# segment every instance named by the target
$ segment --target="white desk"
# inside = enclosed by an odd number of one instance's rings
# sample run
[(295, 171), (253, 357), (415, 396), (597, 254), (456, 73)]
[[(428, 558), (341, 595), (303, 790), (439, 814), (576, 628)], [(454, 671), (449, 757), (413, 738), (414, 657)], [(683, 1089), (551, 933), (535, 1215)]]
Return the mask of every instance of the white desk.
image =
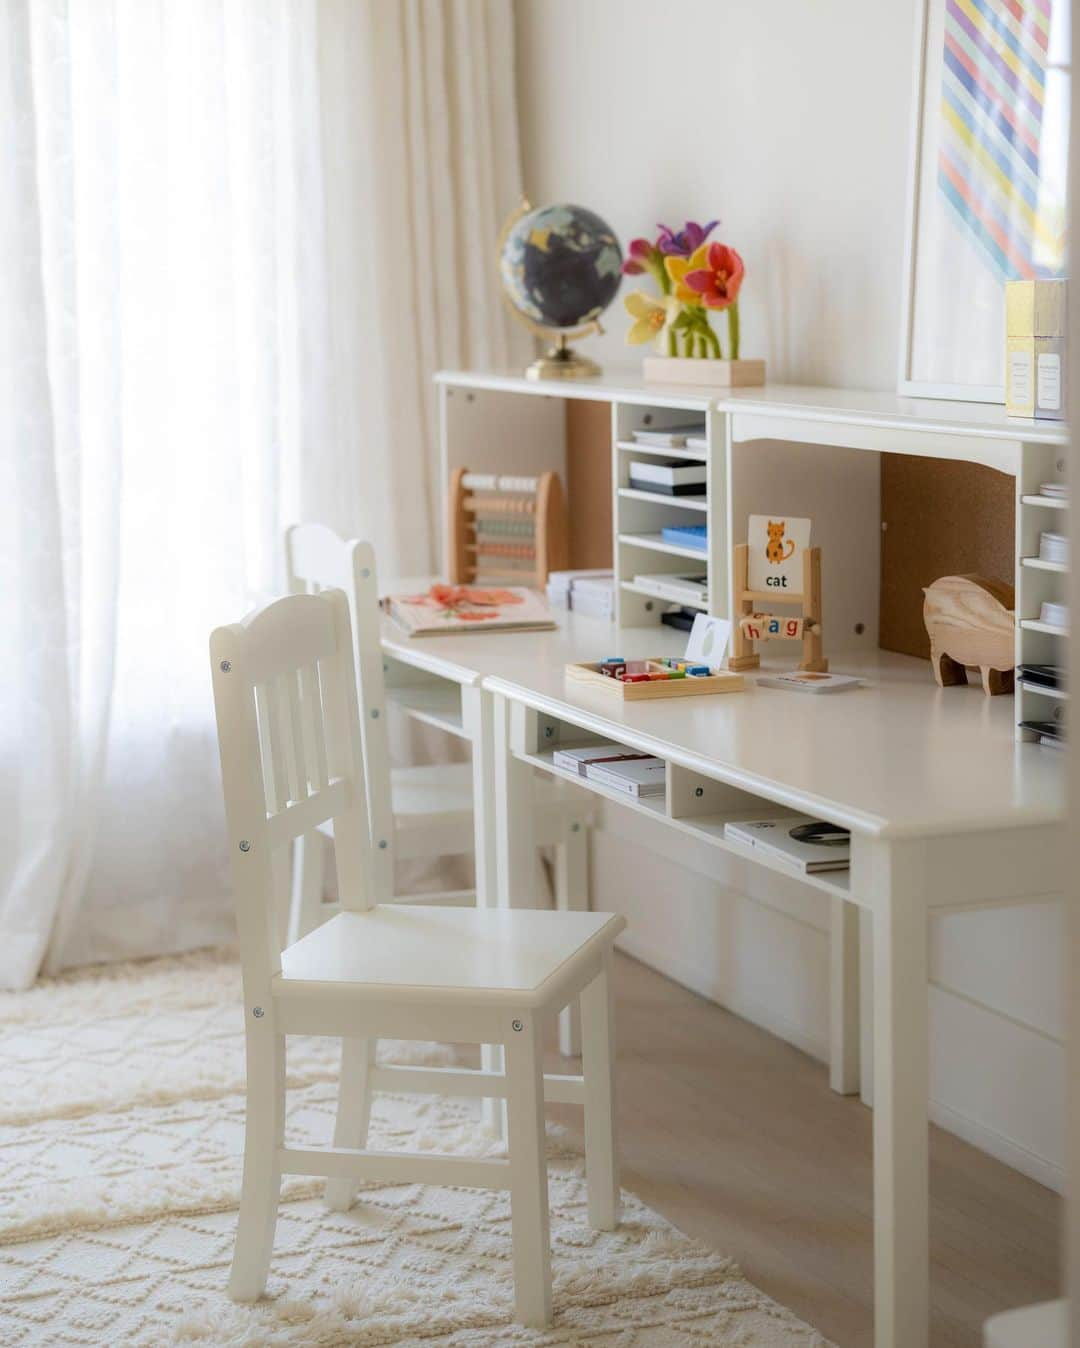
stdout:
[[(851, 876), (809, 880), (832, 897), (830, 1075), (834, 1089), (858, 1088), (857, 933), (859, 909), (873, 927), (873, 1095), (875, 1107), (876, 1341), (878, 1348), (924, 1348), (927, 1341), (927, 911), (1037, 901), (1059, 891), (1058, 852), (1065, 765), (1054, 751), (1015, 741), (1017, 719), (1047, 719), (1058, 705), (1045, 692), (1022, 686), (1014, 698), (984, 699), (973, 689), (937, 690), (925, 664), (876, 653), (880, 500), (875, 455), (898, 453), (972, 462), (1016, 477), (1016, 659), (1060, 663), (1061, 633), (1040, 622), (1041, 604), (1061, 596), (1064, 577), (1034, 560), (1039, 532), (1058, 517), (1037, 494), (1039, 483), (1064, 476), (1065, 426), (1007, 417), (1001, 408), (852, 391), (775, 386), (727, 392), (646, 385), (636, 372), (610, 371), (595, 381), (531, 383), (513, 371), (439, 374), (442, 466), (515, 473), (566, 470), (565, 401), (585, 398), (611, 404), (613, 559), (622, 636), (571, 622), (561, 633), (516, 639), (446, 639), (424, 668), (468, 671), (473, 716), (478, 842), (483, 842), (489, 901), (532, 874), (527, 799), (533, 768), (555, 773), (550, 750), (562, 739), (591, 734), (627, 741), (668, 760), (668, 799), (628, 805), (673, 828), (757, 861), (722, 838), (725, 818), (770, 808), (806, 811), (849, 826), (853, 832)], [(633, 579), (639, 571), (687, 569), (688, 559), (656, 532), (686, 505), (644, 499), (629, 488), (628, 463), (647, 451), (633, 439), (636, 430), (661, 423), (673, 409), (705, 417), (706, 490), (693, 507), (709, 534), (698, 568), (708, 576), (708, 612), (728, 617), (734, 610), (728, 561), (746, 515), (768, 509), (777, 485), (798, 474), (798, 513), (811, 516), (837, 562), (825, 595), (826, 648), (834, 671), (866, 669), (872, 688), (817, 699), (763, 689), (728, 697), (630, 707), (563, 686), (567, 660), (664, 652), (680, 643), (657, 625), (662, 606)], [(779, 442), (782, 454), (739, 452), (751, 442)], [(484, 767), (482, 745), (494, 744), (492, 767)], [(851, 660), (840, 652), (852, 640), (861, 648)]]
[(975, 687), (938, 690), (925, 663), (880, 652), (833, 660), (834, 669), (864, 674), (869, 685), (853, 692), (816, 697), (754, 687), (738, 694), (623, 706), (617, 699), (565, 685), (564, 664), (616, 653), (629, 658), (682, 651), (685, 637), (664, 628), (617, 631), (605, 623), (565, 614), (558, 631), (507, 636), (492, 634), (410, 640), (387, 622), (382, 649), (392, 659), (461, 690), (464, 732), (473, 744), (479, 902), (530, 904), (532, 772), (536, 768), (584, 784), (555, 768), (550, 760), (557, 744), (595, 736), (618, 739), (664, 758), (669, 764), (667, 799), (635, 801), (587, 784), (584, 788), (743, 858), (770, 864), (723, 838), (724, 820), (792, 810), (819, 815), (852, 829), (852, 871), (806, 879), (833, 898), (830, 1069), (835, 1089), (858, 1088), (857, 920), (859, 908), (869, 913), (874, 935), (873, 979), (876, 1326), (877, 1348), (926, 1348), (928, 1319), (927, 912), (1037, 902), (1060, 891), (1058, 853), (1064, 794), (1063, 755), (1013, 739), (1013, 699), (984, 697)]
[[(879, 654), (852, 663), (836, 657), (834, 669), (865, 673), (871, 687), (817, 698), (754, 687), (741, 694), (631, 705), (566, 684), (559, 663), (485, 642), (483, 687), (494, 696), (496, 842), (500, 880), (528, 873), (524, 860), (531, 854), (530, 813), (524, 806), (535, 767), (559, 775), (551, 760), (556, 745), (594, 736), (619, 740), (662, 757), (668, 762), (667, 799), (634, 801), (596, 788), (598, 793), (751, 861), (762, 858), (723, 839), (724, 820), (795, 809), (845, 824), (853, 831), (851, 872), (807, 878), (833, 897), (833, 959), (842, 965), (833, 980), (833, 1075), (857, 1068), (855, 940), (858, 909), (869, 912), (873, 933), (875, 1332), (876, 1348), (926, 1348), (928, 1341), (928, 1159), (927, 916), (930, 911), (1038, 902), (1060, 891), (1059, 852), (1064, 789), (1062, 755), (1013, 740), (1011, 698), (987, 699), (976, 689), (937, 689), (924, 662)], [(606, 639), (604, 652), (623, 643), (628, 637)], [(552, 652), (567, 648), (566, 638), (550, 642)]]

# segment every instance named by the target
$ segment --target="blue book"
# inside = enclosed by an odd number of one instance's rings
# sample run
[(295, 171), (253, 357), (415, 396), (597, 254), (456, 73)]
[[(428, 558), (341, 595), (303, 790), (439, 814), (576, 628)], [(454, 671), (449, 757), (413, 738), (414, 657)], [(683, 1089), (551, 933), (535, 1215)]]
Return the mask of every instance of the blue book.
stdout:
[(707, 547), (707, 525), (683, 525), (681, 526), (664, 526), (661, 530), (661, 534), (664, 541), (677, 545), (705, 551)]

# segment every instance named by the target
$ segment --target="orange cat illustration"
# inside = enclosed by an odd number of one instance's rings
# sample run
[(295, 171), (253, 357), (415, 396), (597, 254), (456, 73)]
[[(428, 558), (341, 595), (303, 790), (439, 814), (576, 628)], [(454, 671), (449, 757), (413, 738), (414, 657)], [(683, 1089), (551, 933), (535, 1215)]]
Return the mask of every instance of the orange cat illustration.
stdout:
[(786, 521), (774, 522), (770, 519), (767, 524), (768, 540), (766, 547), (766, 557), (770, 563), (779, 564), (790, 558), (796, 549), (796, 542), (792, 539), (788, 539), (788, 550), (785, 554), (783, 544)]

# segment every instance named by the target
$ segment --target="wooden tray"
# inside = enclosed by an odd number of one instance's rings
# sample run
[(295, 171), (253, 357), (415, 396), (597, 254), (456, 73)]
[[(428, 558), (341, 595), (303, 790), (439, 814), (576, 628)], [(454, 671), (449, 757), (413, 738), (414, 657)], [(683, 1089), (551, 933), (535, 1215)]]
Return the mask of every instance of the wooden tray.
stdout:
[[(677, 679), (627, 683), (601, 673), (598, 663), (567, 664), (565, 670), (566, 678), (581, 685), (599, 689), (624, 701), (694, 696), (734, 692), (744, 688), (744, 680), (740, 674), (727, 671), (717, 671), (710, 675)], [(660, 662), (646, 659), (645, 664), (659, 671), (665, 668)]]

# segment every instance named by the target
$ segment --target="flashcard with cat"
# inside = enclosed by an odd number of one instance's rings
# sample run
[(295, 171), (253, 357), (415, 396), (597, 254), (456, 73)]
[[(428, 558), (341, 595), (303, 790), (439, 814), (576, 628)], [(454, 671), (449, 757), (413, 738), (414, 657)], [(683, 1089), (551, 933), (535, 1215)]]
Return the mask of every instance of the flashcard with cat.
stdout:
[(781, 515), (754, 515), (749, 518), (748, 541), (748, 589), (759, 592), (774, 593), (780, 599), (785, 593), (800, 595), (803, 587), (803, 553), (810, 546), (811, 520)]

